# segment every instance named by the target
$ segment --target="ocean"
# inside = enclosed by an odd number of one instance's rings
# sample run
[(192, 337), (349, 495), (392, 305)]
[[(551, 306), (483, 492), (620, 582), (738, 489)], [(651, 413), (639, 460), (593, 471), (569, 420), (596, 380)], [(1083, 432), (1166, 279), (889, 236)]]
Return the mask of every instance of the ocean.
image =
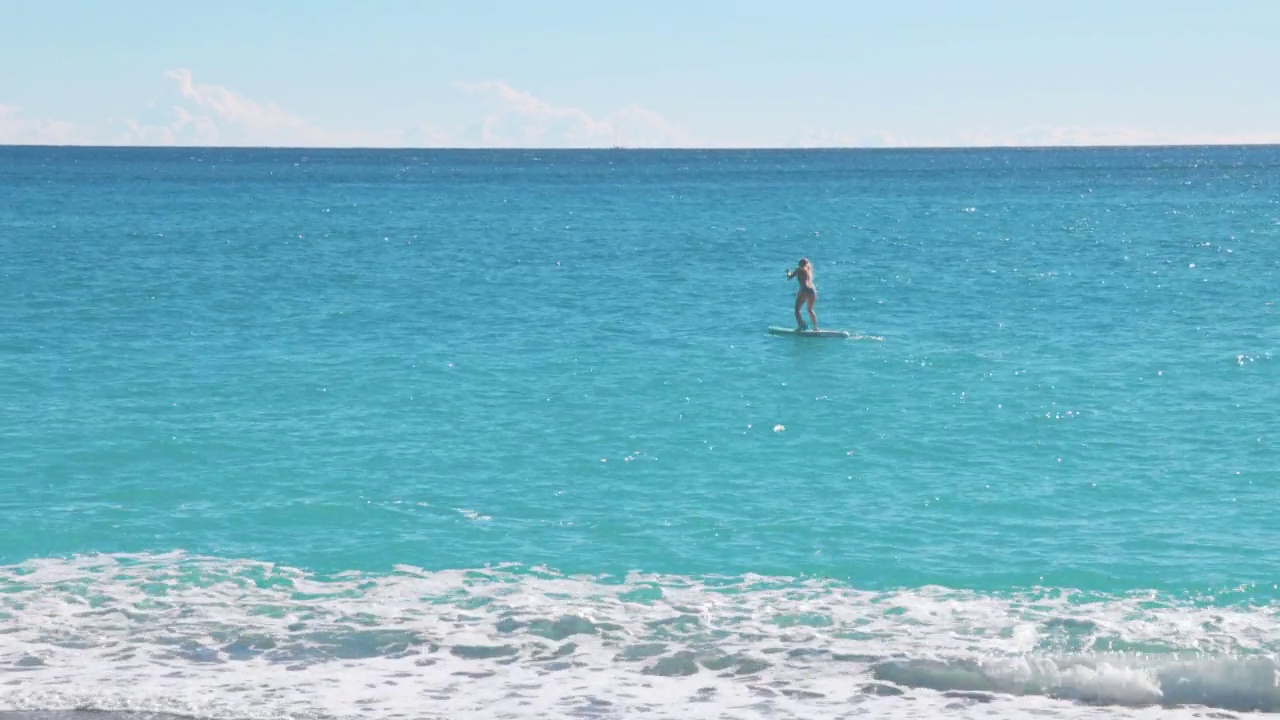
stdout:
[[(368, 150), (2, 147), (0, 167), (0, 720), (189, 716), (205, 720), (486, 718), (1223, 717), (1280, 713), (1280, 375), (1276, 305), (1280, 273), (1280, 147), (870, 150)], [(796, 283), (785, 276), (802, 256), (814, 263), (820, 327), (850, 331), (852, 338), (776, 337), (768, 326), (793, 326)]]

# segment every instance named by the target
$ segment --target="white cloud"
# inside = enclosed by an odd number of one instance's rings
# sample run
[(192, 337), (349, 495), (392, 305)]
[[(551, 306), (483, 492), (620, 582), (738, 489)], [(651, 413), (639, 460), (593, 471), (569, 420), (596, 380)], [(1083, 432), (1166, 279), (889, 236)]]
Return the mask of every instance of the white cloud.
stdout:
[(166, 113), (151, 112), (151, 121), (128, 119), (115, 123), (123, 129), (113, 138), (114, 145), (241, 146), (346, 147), (429, 147), (447, 145), (446, 136), (427, 125), (419, 125), (403, 130), (336, 132), (319, 127), (271, 102), (260, 102), (243, 96), (221, 85), (197, 83), (190, 70), (180, 68), (164, 73), (164, 77), (174, 82), (176, 97)]
[(321, 129), (271, 103), (260, 103), (240, 95), (220, 85), (196, 83), (190, 70), (179, 68), (164, 73), (164, 77), (174, 81), (179, 96), (167, 121), (158, 124), (129, 120), (122, 121), (126, 131), (115, 139), (120, 144), (263, 146), (324, 146), (338, 144), (339, 136)]
[(197, 82), (191, 70), (179, 68), (164, 73), (172, 96), (165, 102), (147, 104), (133, 117), (93, 126), (36, 117), (16, 107), (0, 104), (0, 144), (70, 144), (358, 147), (649, 147), (959, 147), (1280, 144), (1280, 133), (1195, 133), (1125, 127), (1042, 126), (1015, 129), (969, 129), (929, 138), (875, 133), (832, 132), (818, 128), (770, 144), (760, 138), (731, 138), (720, 132), (712, 142), (697, 139), (659, 114), (634, 103), (600, 116), (573, 105), (557, 105), (498, 80), (454, 84), (473, 99), (469, 107), (455, 108), (473, 119), (462, 132), (446, 132), (422, 123), (382, 130), (336, 131), (323, 128), (277, 104), (248, 98), (222, 85)]
[(686, 147), (694, 145), (689, 135), (658, 114), (636, 105), (631, 105), (604, 117), (596, 117), (579, 107), (554, 105), (500, 81), (489, 80), (475, 83), (454, 83), (463, 91), (486, 98), (493, 103), (493, 110), (467, 132), (467, 144), (501, 147), (605, 147), (615, 145), (634, 147)]
[(70, 122), (29, 117), (18, 107), (0, 104), (0, 144), (19, 145), (52, 145), (87, 144), (87, 135), (79, 128)]
[(211, 117), (194, 115), (183, 106), (176, 105), (171, 108), (175, 118), (172, 122), (162, 125), (145, 124), (133, 119), (126, 119), (119, 122), (127, 129), (114, 138), (112, 144), (123, 145), (158, 145), (162, 146), (177, 145), (218, 145), (220, 135), (217, 125)]

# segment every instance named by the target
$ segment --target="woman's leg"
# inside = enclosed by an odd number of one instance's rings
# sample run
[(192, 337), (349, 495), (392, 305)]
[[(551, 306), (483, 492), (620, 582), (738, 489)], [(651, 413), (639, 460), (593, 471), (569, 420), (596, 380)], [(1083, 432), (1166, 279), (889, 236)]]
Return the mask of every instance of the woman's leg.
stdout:
[(815, 330), (819, 329), (818, 322), (814, 309), (814, 305), (816, 301), (816, 292), (809, 292), (807, 295), (807, 310), (813, 329)]
[(797, 293), (794, 310), (797, 328), (801, 330), (805, 329), (804, 323), (801, 317), (801, 309), (805, 301), (806, 294), (803, 290)]

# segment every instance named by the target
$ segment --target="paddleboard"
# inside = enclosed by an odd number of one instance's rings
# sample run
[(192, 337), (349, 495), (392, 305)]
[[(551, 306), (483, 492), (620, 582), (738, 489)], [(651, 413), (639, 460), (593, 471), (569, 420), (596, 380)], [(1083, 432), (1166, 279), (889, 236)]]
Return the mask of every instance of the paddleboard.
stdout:
[(775, 326), (771, 326), (767, 329), (771, 334), (780, 335), (791, 335), (809, 337), (836, 337), (847, 338), (852, 337), (852, 333), (842, 330), (828, 330), (824, 329), (814, 330), (800, 330), (795, 328), (791, 328)]
[(884, 341), (882, 336), (862, 335), (843, 330), (799, 330), (795, 328), (775, 326), (771, 326), (767, 329), (771, 334), (810, 337), (834, 337), (859, 340)]

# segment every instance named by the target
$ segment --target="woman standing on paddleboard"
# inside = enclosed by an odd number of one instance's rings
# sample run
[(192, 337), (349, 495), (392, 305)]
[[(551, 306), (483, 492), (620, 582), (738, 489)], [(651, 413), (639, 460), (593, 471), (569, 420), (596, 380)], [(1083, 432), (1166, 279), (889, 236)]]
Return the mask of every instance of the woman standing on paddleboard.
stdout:
[(807, 258), (801, 258), (796, 269), (787, 271), (787, 279), (797, 278), (800, 285), (796, 298), (794, 311), (798, 330), (805, 330), (806, 328), (800, 313), (802, 305), (807, 304), (807, 311), (814, 330), (818, 330), (818, 323), (814, 308), (817, 297), (813, 269)]

